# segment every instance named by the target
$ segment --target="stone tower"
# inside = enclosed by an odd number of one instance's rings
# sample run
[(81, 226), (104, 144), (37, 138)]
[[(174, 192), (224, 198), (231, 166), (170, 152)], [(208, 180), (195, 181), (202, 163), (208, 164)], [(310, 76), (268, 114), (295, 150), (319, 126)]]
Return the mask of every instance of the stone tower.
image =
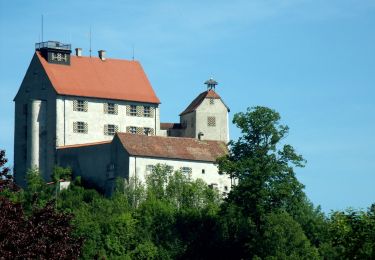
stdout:
[(216, 93), (215, 89), (218, 84), (215, 80), (211, 78), (204, 83), (207, 85), (207, 90), (199, 94), (180, 115), (180, 124), (169, 124), (167, 123), (161, 126), (167, 131), (167, 135), (179, 137), (189, 137), (207, 140), (213, 140), (222, 141), (226, 143), (229, 141), (228, 114), (229, 110), (228, 106), (223, 101), (220, 96)]

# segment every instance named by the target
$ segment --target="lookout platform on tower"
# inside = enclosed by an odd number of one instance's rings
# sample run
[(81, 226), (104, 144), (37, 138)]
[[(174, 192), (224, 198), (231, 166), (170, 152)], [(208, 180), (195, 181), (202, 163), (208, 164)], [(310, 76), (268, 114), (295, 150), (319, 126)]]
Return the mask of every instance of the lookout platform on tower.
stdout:
[(203, 83), (207, 85), (207, 90), (213, 90), (211, 89), (215, 90), (216, 86), (217, 84), (218, 86), (218, 82), (216, 81), (212, 78), (211, 78)]

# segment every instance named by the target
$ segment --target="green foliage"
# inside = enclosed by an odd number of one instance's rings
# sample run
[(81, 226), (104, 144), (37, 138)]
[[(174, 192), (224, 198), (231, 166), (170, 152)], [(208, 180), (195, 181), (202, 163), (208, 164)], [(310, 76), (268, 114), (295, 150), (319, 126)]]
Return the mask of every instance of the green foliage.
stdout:
[(361, 211), (355, 211), (351, 209), (344, 212), (340, 211), (332, 212), (329, 224), (329, 233), (333, 249), (334, 255), (342, 259), (375, 259), (375, 212), (374, 207), (370, 207), (367, 212)]
[(265, 217), (264, 224), (262, 228), (261, 250), (258, 250), (258, 254), (262, 254), (265, 259), (297, 259), (295, 260), (304, 259), (318, 259), (319, 257), (318, 250), (310, 244), (310, 242), (306, 237), (302, 228), (289, 214), (284, 211), (280, 212), (274, 212), (269, 214)]
[(51, 178), (53, 182), (57, 182), (63, 179), (64, 180), (68, 181), (71, 180), (72, 175), (72, 171), (71, 168), (64, 168), (59, 166), (55, 166), (53, 169), (53, 174), (52, 172)]
[(252, 215), (258, 226), (261, 216), (275, 209), (286, 209), (296, 203), (304, 199), (304, 195), (302, 191), (303, 185), (296, 179), (293, 166), (303, 167), (305, 162), (301, 155), (296, 154), (292, 146), (285, 144), (281, 146), (280, 141), (288, 134), (288, 127), (280, 124), (280, 115), (273, 110), (263, 107), (257, 107), (250, 109), (245, 113), (239, 113), (234, 116), (233, 123), (238, 126), (243, 134), (238, 140), (230, 142), (231, 148), (230, 153), (227, 157), (221, 158), (218, 161), (220, 171), (224, 172), (239, 180), (239, 184), (233, 190), (229, 196), (228, 200), (240, 206), (248, 214)]
[[(53, 208), (68, 216), (75, 216), (70, 220), (72, 239), (78, 240), (82, 237), (84, 241), (80, 257), (84, 259), (316, 259), (375, 259), (375, 203), (367, 212), (350, 210), (343, 212), (334, 212), (328, 217), (323, 214), (319, 207), (314, 207), (303, 192), (304, 187), (295, 177), (295, 168), (304, 166), (306, 162), (284, 139), (288, 134), (289, 128), (280, 123), (280, 115), (273, 110), (265, 107), (255, 107), (234, 116), (233, 123), (241, 129), (242, 135), (237, 141), (230, 141), (230, 154), (217, 160), (220, 172), (227, 174), (238, 183), (232, 189), (226, 198), (222, 198), (216, 190), (210, 188), (200, 179), (192, 180), (190, 176), (177, 171), (166, 165), (156, 165), (143, 184), (136, 178), (116, 179), (116, 189), (111, 198), (105, 197), (96, 191), (82, 187), (80, 176), (73, 180), (67, 190), (58, 191), (58, 180), (71, 178), (71, 170), (67, 168), (55, 167), (51, 176), (53, 181), (47, 185), (36, 169), (31, 169), (27, 174), (28, 187), (24, 190), (10, 189), (9, 185), (0, 190), (0, 197), (8, 197), (13, 202), (22, 203), (25, 213), (30, 216), (37, 210), (52, 206), (51, 200), (54, 199)], [(0, 159), (0, 168), (6, 161)]]
[[(302, 156), (297, 154), (291, 145), (281, 143), (288, 133), (289, 128), (280, 123), (280, 115), (273, 110), (265, 107), (256, 107), (248, 109), (245, 113), (239, 113), (234, 116), (233, 123), (240, 128), (243, 135), (236, 141), (230, 141), (230, 154), (218, 160), (219, 170), (238, 180), (238, 185), (234, 187), (226, 200), (223, 204), (221, 212), (223, 221), (222, 228), (222, 235), (225, 242), (231, 245), (224, 254), (229, 256), (235, 251), (236, 258), (268, 257), (283, 258), (296, 258), (303, 254), (316, 257), (316, 244), (320, 243), (316, 233), (321, 231), (325, 222), (309, 203), (303, 191), (303, 186), (295, 176), (294, 167), (304, 167), (305, 161)], [(285, 236), (297, 235), (289, 238), (296, 244), (291, 246), (297, 250), (296, 245), (301, 245), (300, 252), (286, 248), (286, 242), (280, 239), (271, 241), (271, 234), (276, 230)], [(269, 250), (263, 246), (272, 242), (278, 244), (272, 244), (286, 250), (276, 252)], [(276, 223), (277, 216), (281, 214), (284, 218), (284, 222)], [(306, 238), (305, 231), (312, 243)]]

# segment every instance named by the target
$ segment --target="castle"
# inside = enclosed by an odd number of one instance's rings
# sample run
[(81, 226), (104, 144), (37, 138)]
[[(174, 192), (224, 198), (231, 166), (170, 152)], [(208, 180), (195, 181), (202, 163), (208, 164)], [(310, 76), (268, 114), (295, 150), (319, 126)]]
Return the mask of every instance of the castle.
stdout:
[(71, 55), (71, 45), (53, 41), (36, 43), (35, 52), (15, 99), (14, 174), (16, 183), (25, 186), (25, 173), (31, 168), (38, 168), (43, 177), (48, 180), (54, 165), (71, 166), (74, 175), (79, 176), (88, 183), (107, 193), (112, 191), (116, 177), (133, 178), (143, 181), (157, 163), (166, 164), (194, 178), (200, 178), (225, 193), (229, 191), (232, 183), (228, 176), (219, 174), (215, 161), (218, 157), (227, 154), (226, 144), (229, 140), (228, 117), (229, 109), (215, 90), (217, 82), (211, 78), (205, 82), (207, 90), (199, 94), (180, 115), (180, 123), (160, 123), (160, 102), (146, 75), (138, 61), (107, 58), (104, 50), (98, 51), (98, 57), (82, 57), (82, 49), (76, 47), (75, 55)]

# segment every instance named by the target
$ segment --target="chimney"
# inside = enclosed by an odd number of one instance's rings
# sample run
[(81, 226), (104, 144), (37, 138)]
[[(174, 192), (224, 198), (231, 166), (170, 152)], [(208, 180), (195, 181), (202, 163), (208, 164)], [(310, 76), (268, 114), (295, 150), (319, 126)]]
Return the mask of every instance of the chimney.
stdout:
[(107, 58), (105, 57), (106, 55), (106, 51), (104, 50), (99, 50), (98, 52), (99, 58), (103, 61)]
[(75, 52), (76, 56), (81, 57), (82, 55), (82, 48), (75, 48)]

